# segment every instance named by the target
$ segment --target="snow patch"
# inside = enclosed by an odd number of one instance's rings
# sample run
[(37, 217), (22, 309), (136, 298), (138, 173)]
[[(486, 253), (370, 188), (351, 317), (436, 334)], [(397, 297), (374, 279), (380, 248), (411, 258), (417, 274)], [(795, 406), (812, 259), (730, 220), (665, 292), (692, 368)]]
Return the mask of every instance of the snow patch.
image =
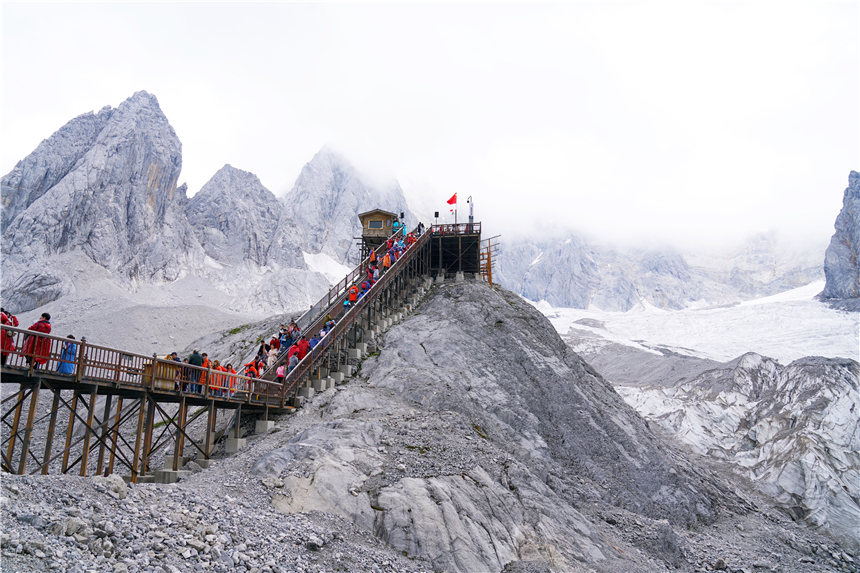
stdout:
[(303, 257), (306, 264), (310, 270), (320, 273), (333, 285), (342, 280), (352, 269), (337, 262), (328, 255), (323, 253), (311, 254), (303, 251)]
[(224, 265), (218, 262), (207, 255), (204, 259), (204, 265), (219, 270), (224, 268)]
[(642, 349), (641, 343), (663, 347), (680, 353), (726, 362), (750, 351), (773, 358), (784, 364), (806, 356), (840, 357), (860, 360), (860, 323), (856, 314), (832, 309), (814, 298), (823, 289), (823, 282), (818, 281), (806, 286), (779, 294), (731, 306), (687, 309), (676, 311), (658, 309), (647, 303), (641, 303), (626, 313), (587, 309), (556, 308), (543, 301), (532, 304), (549, 319), (559, 334), (566, 336), (571, 328), (582, 330), (582, 325), (573, 323), (587, 317), (604, 323), (606, 330), (594, 331), (595, 341), (613, 342)]

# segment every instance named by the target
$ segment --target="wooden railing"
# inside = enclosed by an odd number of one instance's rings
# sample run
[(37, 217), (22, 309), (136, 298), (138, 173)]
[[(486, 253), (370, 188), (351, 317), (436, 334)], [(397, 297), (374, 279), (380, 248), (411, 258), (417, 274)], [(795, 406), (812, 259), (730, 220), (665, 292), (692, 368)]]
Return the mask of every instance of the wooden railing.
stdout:
[(12, 344), (12, 349), (3, 352), (5, 359), (4, 368), (31, 376), (42, 376), (82, 383), (97, 383), (126, 388), (138, 388), (161, 393), (169, 393), (209, 399), (213, 398), (255, 404), (281, 404), (282, 386), (275, 382), (191, 365), (184, 363), (137, 354), (76, 340), (9, 326), (4, 326), (5, 336)]
[[(404, 252), (368, 291), (366, 295), (360, 299), (345, 312), (337, 318), (335, 325), (320, 341), (298, 364), (294, 369), (287, 374), (283, 381), (285, 396), (290, 396), (297, 388), (301, 381), (310, 376), (316, 365), (354, 324), (357, 318), (366, 307), (384, 288), (408, 262), (413, 259), (429, 239), (430, 233), (425, 232), (408, 248)], [(346, 297), (346, 289), (343, 294), (334, 300), (327, 310), (330, 314), (341, 305)], [(324, 315), (310, 326), (310, 332), (315, 333), (324, 326)], [(279, 359), (274, 366), (267, 370), (267, 377), (271, 375), (275, 368), (286, 361), (285, 353)], [(362, 264), (370, 262), (368, 257)]]
[(430, 232), (434, 235), (481, 234), (481, 222), (476, 223), (463, 223), (451, 224), (433, 225)]

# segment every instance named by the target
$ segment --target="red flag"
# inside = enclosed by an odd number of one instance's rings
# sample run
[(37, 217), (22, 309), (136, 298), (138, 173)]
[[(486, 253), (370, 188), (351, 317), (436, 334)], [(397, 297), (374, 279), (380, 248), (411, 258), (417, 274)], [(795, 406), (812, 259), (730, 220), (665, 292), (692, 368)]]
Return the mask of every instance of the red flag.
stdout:
[(457, 193), (456, 193), (446, 202), (449, 204), (456, 204), (457, 202)]

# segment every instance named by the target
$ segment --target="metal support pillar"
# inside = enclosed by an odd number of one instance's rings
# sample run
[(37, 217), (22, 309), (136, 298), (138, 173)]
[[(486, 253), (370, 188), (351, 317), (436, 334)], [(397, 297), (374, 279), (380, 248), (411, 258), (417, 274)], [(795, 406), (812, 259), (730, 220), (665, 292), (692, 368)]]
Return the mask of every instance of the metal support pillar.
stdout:
[(147, 395), (146, 394), (140, 399), (137, 429), (135, 440), (135, 444), (131, 470), (131, 482), (136, 484), (138, 477), (138, 466), (140, 459), (140, 449), (144, 430), (145, 408), (147, 400)]
[(11, 466), (20, 419), (21, 412), (26, 393), (23, 383), (20, 387), (16, 406), (15, 407), (15, 413), (13, 417), (13, 422), (9, 437), (9, 441), (6, 458)]
[(204, 454), (204, 458), (208, 460), (212, 452), (212, 436), (215, 429), (216, 414), (217, 410), (214, 404), (214, 400), (210, 400), (208, 406), (207, 426), (205, 435)]
[(183, 453), (184, 437), (184, 433), (186, 418), (186, 397), (183, 395), (180, 400), (179, 407), (177, 414), (177, 428), (174, 439), (175, 439), (173, 462), (172, 470), (176, 471), (180, 469), (179, 461)]
[(146, 396), (146, 400), (148, 404), (145, 422), (144, 437), (144, 441), (141, 464), (140, 474), (145, 474), (148, 470), (150, 452), (151, 454), (153, 425), (154, 419), (155, 401), (148, 393)]
[(119, 433), (119, 429), (121, 421), (121, 415), (123, 403), (123, 398), (119, 396), (116, 409), (116, 418), (114, 424), (112, 441), (108, 466), (107, 472), (104, 475), (109, 475), (113, 473), (114, 464), (116, 455), (116, 450), (118, 443)]

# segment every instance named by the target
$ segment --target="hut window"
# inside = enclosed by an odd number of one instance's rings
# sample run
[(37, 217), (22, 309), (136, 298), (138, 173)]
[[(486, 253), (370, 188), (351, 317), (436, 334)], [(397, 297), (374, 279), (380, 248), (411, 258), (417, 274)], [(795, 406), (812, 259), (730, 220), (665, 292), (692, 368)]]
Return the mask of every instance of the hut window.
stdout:
[(368, 228), (373, 229), (379, 229), (383, 228), (383, 222), (381, 221), (369, 221), (368, 226)]

